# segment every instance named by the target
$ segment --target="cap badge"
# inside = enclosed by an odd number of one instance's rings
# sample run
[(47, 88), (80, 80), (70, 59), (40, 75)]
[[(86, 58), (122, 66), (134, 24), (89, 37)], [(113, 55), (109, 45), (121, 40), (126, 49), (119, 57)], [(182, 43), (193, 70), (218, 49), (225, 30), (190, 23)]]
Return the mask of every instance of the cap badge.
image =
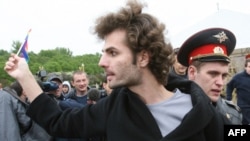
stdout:
[(220, 43), (224, 42), (227, 38), (228, 40), (228, 38), (224, 32), (224, 31), (221, 32), (216, 35), (213, 35), (213, 37), (216, 37)]
[(215, 53), (224, 54), (224, 51), (221, 47), (217, 46), (213, 49), (214, 54)]

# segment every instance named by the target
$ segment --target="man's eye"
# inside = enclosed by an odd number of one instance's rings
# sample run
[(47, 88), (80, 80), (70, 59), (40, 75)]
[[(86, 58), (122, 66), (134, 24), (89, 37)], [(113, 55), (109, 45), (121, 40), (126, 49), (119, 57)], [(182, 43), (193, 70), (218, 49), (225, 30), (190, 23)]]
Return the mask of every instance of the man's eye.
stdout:
[(209, 72), (210, 76), (214, 77), (218, 76), (218, 73), (214, 72), (210, 72), (210, 74)]
[(110, 53), (112, 56), (116, 56), (118, 54), (114, 51), (110, 51)]
[(224, 79), (226, 79), (228, 76), (228, 74), (223, 74), (222, 77)]

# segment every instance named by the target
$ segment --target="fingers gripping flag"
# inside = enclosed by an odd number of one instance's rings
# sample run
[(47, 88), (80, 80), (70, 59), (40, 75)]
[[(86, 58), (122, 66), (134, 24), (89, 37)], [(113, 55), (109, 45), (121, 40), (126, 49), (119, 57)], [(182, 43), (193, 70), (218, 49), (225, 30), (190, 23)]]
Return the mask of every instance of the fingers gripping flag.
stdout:
[(18, 52), (17, 55), (19, 55), (21, 57), (25, 58), (25, 59), (28, 64), (29, 59), (28, 52), (28, 38), (31, 31), (31, 29), (30, 29), (27, 34), (24, 42), (21, 47), (20, 47)]

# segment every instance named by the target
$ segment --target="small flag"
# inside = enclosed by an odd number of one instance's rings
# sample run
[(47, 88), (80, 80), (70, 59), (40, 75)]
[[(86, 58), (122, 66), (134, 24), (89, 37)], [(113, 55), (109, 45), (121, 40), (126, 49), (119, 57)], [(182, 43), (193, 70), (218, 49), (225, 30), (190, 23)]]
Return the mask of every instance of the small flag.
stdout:
[(17, 54), (18, 55), (21, 57), (25, 58), (25, 59), (28, 64), (29, 59), (28, 52), (28, 38), (31, 31), (31, 29), (30, 29), (27, 34), (24, 42), (20, 48)]

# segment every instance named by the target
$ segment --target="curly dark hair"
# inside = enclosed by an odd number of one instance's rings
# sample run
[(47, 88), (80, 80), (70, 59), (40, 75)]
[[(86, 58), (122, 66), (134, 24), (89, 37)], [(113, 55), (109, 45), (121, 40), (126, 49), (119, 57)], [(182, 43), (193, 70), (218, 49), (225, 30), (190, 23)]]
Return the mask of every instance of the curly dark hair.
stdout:
[[(126, 32), (126, 39), (125, 43), (131, 50), (134, 56), (134, 60), (136, 55), (142, 51), (147, 51), (150, 55), (149, 69), (150, 69), (156, 78), (158, 82), (165, 85), (168, 75), (170, 68), (173, 64), (174, 60), (173, 54), (173, 50), (172, 46), (168, 41), (168, 44), (164, 35), (165, 25), (161, 23), (154, 17), (149, 14), (142, 13), (142, 9), (145, 5), (135, 0), (133, 1), (128, 1), (126, 7), (122, 7), (117, 13), (110, 13), (97, 19), (94, 33), (101, 39), (104, 40), (105, 36), (118, 29), (125, 30)], [(132, 61), (136, 63), (136, 60)]]

